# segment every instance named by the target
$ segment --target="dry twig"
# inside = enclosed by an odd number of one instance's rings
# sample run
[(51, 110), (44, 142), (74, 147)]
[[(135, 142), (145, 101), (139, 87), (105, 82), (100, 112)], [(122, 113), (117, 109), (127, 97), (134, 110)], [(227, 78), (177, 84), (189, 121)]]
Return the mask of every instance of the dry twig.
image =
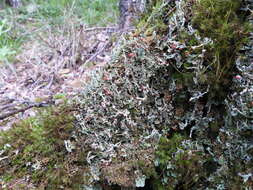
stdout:
[[(23, 108), (17, 109), (12, 110), (14, 111), (10, 111), (1, 115), (0, 116), (0, 120), (3, 120), (9, 117), (17, 114), (21, 112), (25, 112), (25, 111), (34, 107), (40, 108), (41, 107), (46, 107), (51, 105), (54, 104), (54, 101), (50, 100), (46, 102), (34, 103), (36, 102), (23, 102), (23, 104), (27, 104), (27, 106)], [(13, 106), (15, 106), (18, 104), (13, 104)], [(13, 108), (12, 106), (11, 108)]]

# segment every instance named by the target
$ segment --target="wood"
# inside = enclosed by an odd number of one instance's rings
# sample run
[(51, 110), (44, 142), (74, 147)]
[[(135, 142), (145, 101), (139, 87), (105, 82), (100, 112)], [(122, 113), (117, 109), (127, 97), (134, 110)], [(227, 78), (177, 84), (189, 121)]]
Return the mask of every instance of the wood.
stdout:
[(121, 187), (121, 190), (136, 190), (136, 187)]
[(26, 106), (22, 108), (16, 108), (17, 104), (9, 104), (3, 107), (8, 110), (6, 111), (8, 112), (6, 112), (2, 114), (0, 114), (0, 121), (5, 119), (9, 117), (25, 111), (34, 107), (38, 107), (36, 108), (42, 107), (46, 107), (54, 104), (54, 101), (50, 100), (46, 102), (35, 103), (37, 102), (24, 102), (23, 104), (27, 105)]
[(134, 21), (145, 11), (146, 5), (147, 0), (120, 0), (119, 5), (120, 18), (119, 21), (119, 27), (121, 30), (132, 29)]
[(15, 8), (20, 7), (22, 4), (21, 0), (6, 0), (6, 3)]

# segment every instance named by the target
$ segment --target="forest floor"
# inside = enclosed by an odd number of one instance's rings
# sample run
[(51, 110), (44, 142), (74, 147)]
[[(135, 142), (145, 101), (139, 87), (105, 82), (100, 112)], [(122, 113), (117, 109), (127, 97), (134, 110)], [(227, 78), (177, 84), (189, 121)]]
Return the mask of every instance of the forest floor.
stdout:
[[(48, 103), (59, 104), (79, 92), (82, 86), (89, 82), (92, 71), (99, 69), (109, 62), (112, 48), (119, 34), (116, 23), (117, 12), (115, 8), (113, 15), (106, 15), (109, 19), (102, 21), (97, 16), (97, 24), (92, 23), (88, 20), (86, 24), (78, 18), (78, 14), (74, 14), (77, 4), (72, 6), (70, 12), (66, 13), (67, 6), (63, 3), (61, 7), (54, 7), (54, 3), (50, 5), (52, 10), (58, 8), (62, 9), (57, 18), (53, 13), (41, 17), (43, 8), (47, 4), (41, 5), (28, 4), (19, 10), (7, 9), (1, 10), (0, 15), (4, 15), (4, 18), (11, 18), (7, 22), (11, 26), (7, 26), (9, 30), (17, 35), (25, 37), (15, 50), (15, 55), (9, 59), (1, 60), (0, 61), (4, 62), (0, 67), (0, 117), (18, 110), (24, 110), (12, 117), (0, 120), (0, 130), (6, 130), (16, 121), (36, 114), (36, 109), (30, 109), (26, 110), (26, 107), (41, 102)], [(24, 10), (29, 12), (24, 20)], [(116, 1), (111, 1), (111, 5), (117, 6)], [(95, 7), (86, 7), (87, 12)], [(62, 20), (58, 23), (52, 23), (58, 19)], [(33, 16), (40, 13), (40, 16)], [(108, 14), (108, 12), (102, 13), (100, 14)], [(6, 26), (2, 23), (3, 28)], [(9, 47), (8, 51), (12, 51)]]
[[(181, 189), (251, 189), (253, 172), (252, 128), (253, 56), (252, 17), (253, 3), (248, 1), (231, 1), (215, 0), (187, 1), (183, 0), (159, 1), (150, 7), (138, 24), (134, 33), (121, 36), (116, 23), (117, 15), (112, 20), (111, 4), (117, 6), (116, 0), (107, 0), (108, 4), (103, 4), (103, 0), (26, 0), (38, 3), (25, 5), (19, 9), (4, 9), (0, 14), (0, 62), (2, 66), (0, 72), (0, 121), (5, 132), (0, 130), (0, 186), (4, 189), (19, 189), (23, 187), (31, 189)], [(33, 107), (44, 107), (49, 105), (48, 109), (29, 109)], [(16, 121), (25, 118), (25, 120), (12, 125)], [(7, 117), (9, 113), (16, 118)]]

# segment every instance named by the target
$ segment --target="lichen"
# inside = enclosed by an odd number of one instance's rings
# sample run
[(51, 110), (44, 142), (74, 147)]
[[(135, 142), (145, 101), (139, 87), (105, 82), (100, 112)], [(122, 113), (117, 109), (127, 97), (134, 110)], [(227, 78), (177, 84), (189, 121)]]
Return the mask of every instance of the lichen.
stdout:
[[(228, 155), (224, 151), (227, 140), (222, 132), (228, 124), (224, 116), (230, 115), (224, 103), (228, 100), (232, 89), (224, 89), (233, 84), (233, 76), (237, 72), (236, 65), (237, 53), (248, 38), (248, 21), (237, 14), (238, 6), (233, 6), (228, 2), (226, 10), (220, 12), (219, 0), (213, 1), (214, 5), (211, 13), (210, 22), (215, 23), (219, 18), (231, 20), (212, 26), (215, 31), (220, 31), (226, 28), (225, 33), (219, 34), (215, 33), (210, 35), (200, 31), (197, 21), (203, 8), (208, 5), (207, 1), (182, 1), (160, 1), (142, 21), (135, 33), (125, 36), (122, 47), (112, 63), (104, 69), (102, 79), (92, 91), (85, 91), (79, 100), (81, 110), (77, 116), (79, 133), (91, 140), (89, 144), (94, 165), (99, 168), (98, 163), (102, 161), (105, 165), (109, 165), (116, 161), (124, 167), (120, 170), (123, 176), (126, 170), (135, 173), (128, 166), (128, 158), (135, 159), (139, 157), (130, 157), (137, 151), (145, 150), (145, 146), (152, 147), (159, 153), (165, 154), (164, 160), (172, 159), (171, 163), (166, 162), (162, 165), (157, 165), (157, 170), (167, 171), (161, 174), (152, 171), (147, 179), (154, 181), (154, 189), (165, 188), (180, 188), (184, 189), (199, 188), (216, 188), (220, 186), (228, 187), (235, 182), (239, 183), (241, 181), (236, 172), (232, 172), (235, 168), (231, 167)], [(179, 142), (174, 149), (169, 144), (175, 140), (174, 134), (180, 134), (181, 142), (188, 142), (189, 148), (176, 158), (172, 156), (182, 148)], [(116, 174), (120, 171), (110, 176), (113, 182), (124, 186)], [(157, 147), (158, 139), (166, 141), (169, 145)], [(196, 150), (202, 154), (191, 157), (188, 153)], [(223, 52), (229, 56), (233, 44), (233, 52), (227, 61), (223, 56)], [(134, 179), (124, 178), (129, 181), (129, 186), (133, 185)], [(202, 170), (190, 170), (195, 164)], [(191, 173), (196, 178), (191, 178), (184, 173)], [(153, 160), (161, 159), (161, 155), (155, 153), (157, 157)], [(229, 176), (234, 176), (228, 181), (224, 180)], [(218, 66), (219, 62), (223, 62), (224, 66)], [(124, 150), (124, 157), (119, 150)], [(218, 10), (219, 14), (211, 14)], [(223, 48), (216, 49), (220, 44)], [(164, 169), (171, 166), (172, 170)], [(109, 166), (103, 169), (113, 169)], [(230, 47), (223, 47), (222, 43)], [(171, 176), (166, 173), (171, 171)], [(166, 185), (166, 180), (171, 181)], [(231, 1), (233, 5), (238, 3)], [(140, 175), (145, 175), (143, 171)]]
[[(164, 1), (155, 1), (153, 10), (144, 17), (136, 32), (124, 35), (115, 50), (112, 62), (99, 71), (93, 71), (91, 82), (84, 87), (82, 92), (73, 102), (74, 113), (68, 109), (47, 111), (39, 116), (16, 125), (9, 131), (2, 133), (0, 161), (2, 170), (1, 177), (2, 181), (9, 181), (28, 176), (34, 184), (51, 189), (64, 188), (81, 189), (132, 188), (145, 185), (147, 189), (251, 189), (252, 185), (252, 121), (253, 84), (252, 75), (252, 34), (248, 33), (249, 24), (252, 20), (251, 12), (253, 5), (251, 1), (217, 0), (180, 0)], [(204, 20), (199, 18), (205, 14)]]

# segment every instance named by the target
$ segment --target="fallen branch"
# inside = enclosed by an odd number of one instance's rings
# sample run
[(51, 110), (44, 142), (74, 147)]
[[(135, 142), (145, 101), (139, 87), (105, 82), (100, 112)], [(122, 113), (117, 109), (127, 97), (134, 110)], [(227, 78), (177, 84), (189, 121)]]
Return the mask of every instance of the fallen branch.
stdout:
[(92, 28), (88, 28), (81, 30), (84, 32), (98, 31), (105, 30), (107, 32), (114, 32), (118, 30), (118, 28), (116, 27), (94, 27)]
[(11, 108), (18, 106), (18, 103), (9, 103), (11, 104), (7, 104), (1, 107), (0, 106), (0, 110), (3, 110)]
[(27, 102), (25, 103), (29, 105), (27, 106), (26, 107), (14, 110), (7, 113), (3, 113), (5, 114), (0, 115), (0, 120), (3, 120), (9, 117), (17, 114), (21, 112), (25, 112), (25, 111), (34, 107), (38, 108), (42, 107), (46, 107), (51, 105), (54, 104), (54, 101), (47, 101), (49, 102), (44, 102), (36, 103), (32, 102), (31, 104), (31, 102), (27, 103)]

